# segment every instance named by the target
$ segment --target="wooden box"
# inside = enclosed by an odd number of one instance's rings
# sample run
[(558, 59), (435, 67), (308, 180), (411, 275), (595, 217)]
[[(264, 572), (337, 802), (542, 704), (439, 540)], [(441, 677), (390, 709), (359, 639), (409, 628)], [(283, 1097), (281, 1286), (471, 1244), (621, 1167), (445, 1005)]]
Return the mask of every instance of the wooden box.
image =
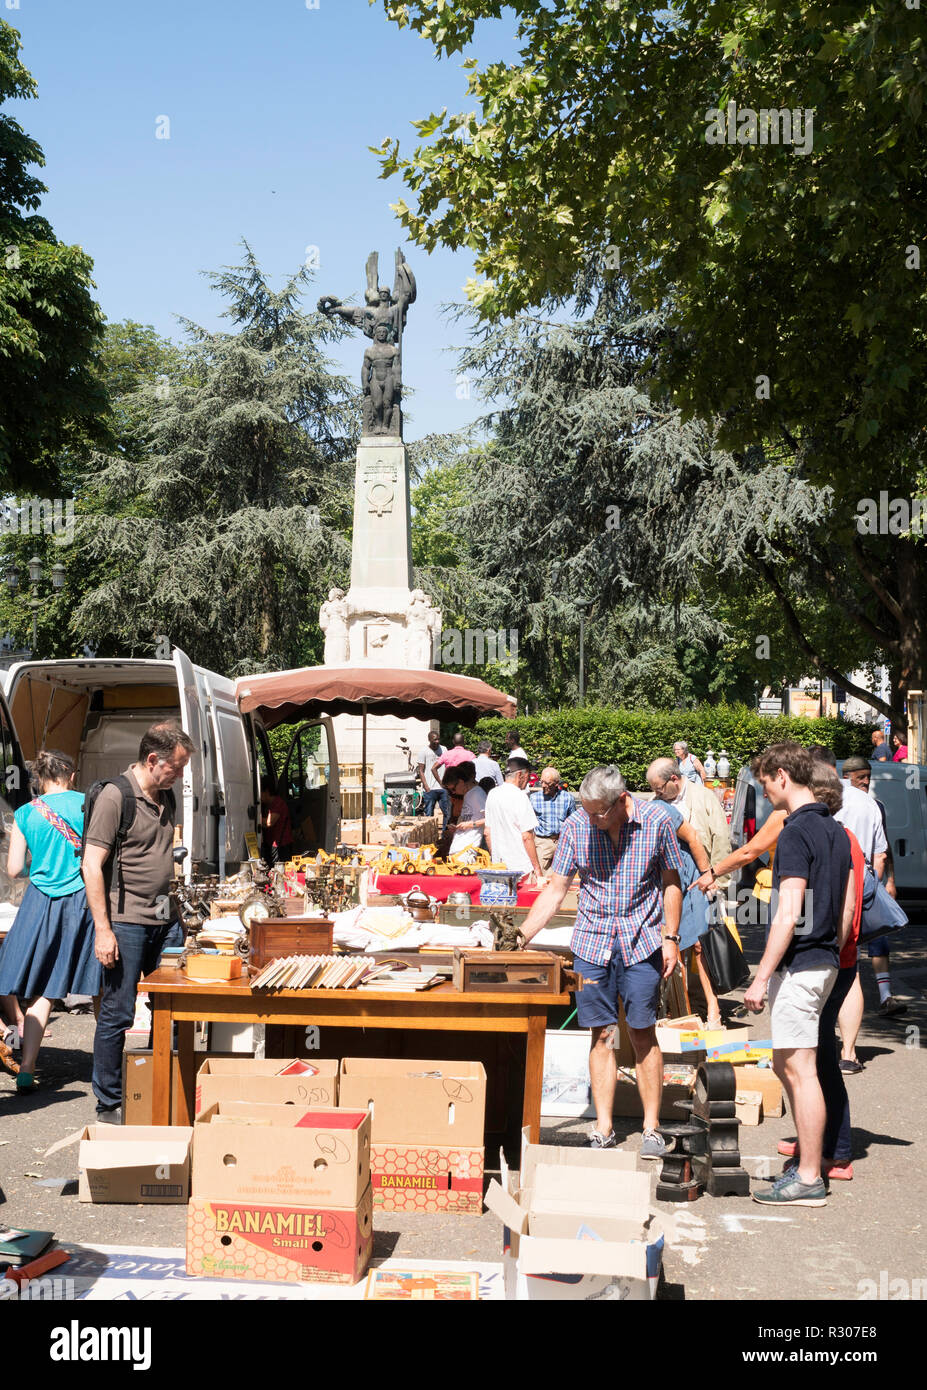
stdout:
[(280, 919), (265, 919), (253, 921), (250, 929), (250, 965), (259, 969), (279, 958), (294, 955), (332, 954), (333, 948), (333, 922), (327, 919), (290, 916)]
[(510, 994), (521, 993), (549, 993), (556, 996), (561, 990), (561, 961), (557, 955), (539, 950), (501, 952), (455, 948), (453, 982), (459, 992), (484, 992)]
[(243, 961), (240, 956), (226, 953), (216, 955), (201, 953), (189, 955), (184, 966), (185, 972), (190, 980), (214, 980), (223, 981), (241, 978)]

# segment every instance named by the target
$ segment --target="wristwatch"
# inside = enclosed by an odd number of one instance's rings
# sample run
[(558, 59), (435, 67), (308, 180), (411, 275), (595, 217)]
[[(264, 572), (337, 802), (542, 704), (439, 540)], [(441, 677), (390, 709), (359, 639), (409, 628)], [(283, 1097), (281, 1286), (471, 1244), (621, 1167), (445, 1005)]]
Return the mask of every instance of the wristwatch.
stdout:
[(678, 948), (679, 936), (677, 935), (671, 935), (665, 934), (662, 939), (665, 942), (671, 942), (677, 945)]

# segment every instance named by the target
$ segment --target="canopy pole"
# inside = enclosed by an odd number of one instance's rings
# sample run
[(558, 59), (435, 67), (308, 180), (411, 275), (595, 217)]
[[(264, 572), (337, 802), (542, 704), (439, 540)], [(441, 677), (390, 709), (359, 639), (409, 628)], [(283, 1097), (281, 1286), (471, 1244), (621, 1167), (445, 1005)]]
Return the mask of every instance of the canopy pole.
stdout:
[(362, 816), (361, 845), (367, 844), (367, 827), (366, 794), (367, 786), (366, 773), (367, 751), (367, 700), (363, 698), (362, 703)]

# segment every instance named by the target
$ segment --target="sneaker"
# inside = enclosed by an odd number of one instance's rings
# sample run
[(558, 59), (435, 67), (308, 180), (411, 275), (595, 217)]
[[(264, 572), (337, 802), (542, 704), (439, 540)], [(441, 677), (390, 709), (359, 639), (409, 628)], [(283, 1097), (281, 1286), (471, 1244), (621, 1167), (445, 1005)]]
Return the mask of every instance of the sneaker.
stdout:
[(616, 1146), (617, 1142), (615, 1133), (612, 1129), (607, 1136), (603, 1136), (595, 1127), (590, 1133), (588, 1139), (588, 1145), (593, 1148), (598, 1149), (607, 1149)]
[(878, 1009), (879, 1014), (883, 1016), (891, 1016), (901, 1014), (907, 1011), (907, 1004), (893, 995), (891, 995), (879, 1004)]
[(857, 1074), (863, 1070), (863, 1065), (856, 1059), (851, 1060), (841, 1059), (838, 1065), (842, 1074), (847, 1075)]
[(788, 1169), (768, 1188), (752, 1193), (753, 1200), (761, 1204), (776, 1205), (798, 1205), (816, 1207), (824, 1206), (827, 1201), (827, 1192), (823, 1179), (819, 1178), (814, 1182), (809, 1184), (802, 1182), (794, 1170)]
[(115, 1125), (122, 1124), (122, 1110), (120, 1106), (106, 1108), (98, 1108), (96, 1112), (96, 1123), (111, 1124)]
[(643, 1159), (663, 1159), (667, 1153), (667, 1149), (664, 1139), (654, 1129), (644, 1131), (639, 1156)]

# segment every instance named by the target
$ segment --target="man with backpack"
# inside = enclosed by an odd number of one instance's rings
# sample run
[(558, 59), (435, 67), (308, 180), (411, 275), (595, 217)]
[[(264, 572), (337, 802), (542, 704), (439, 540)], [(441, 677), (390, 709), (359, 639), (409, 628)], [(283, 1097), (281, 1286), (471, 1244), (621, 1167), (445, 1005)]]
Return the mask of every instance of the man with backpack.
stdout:
[(182, 931), (170, 904), (169, 887), (173, 874), (173, 844), (176, 807), (172, 785), (183, 773), (194, 746), (178, 724), (166, 722), (152, 725), (141, 738), (137, 762), (118, 778), (92, 786), (86, 795), (81, 869), (95, 928), (95, 953), (103, 968), (103, 986), (94, 1044), (93, 1090), (97, 1100), (97, 1120), (108, 1123), (120, 1123), (122, 1057), (126, 1032), (133, 1022), (138, 981), (155, 968), (164, 947), (182, 944)]

